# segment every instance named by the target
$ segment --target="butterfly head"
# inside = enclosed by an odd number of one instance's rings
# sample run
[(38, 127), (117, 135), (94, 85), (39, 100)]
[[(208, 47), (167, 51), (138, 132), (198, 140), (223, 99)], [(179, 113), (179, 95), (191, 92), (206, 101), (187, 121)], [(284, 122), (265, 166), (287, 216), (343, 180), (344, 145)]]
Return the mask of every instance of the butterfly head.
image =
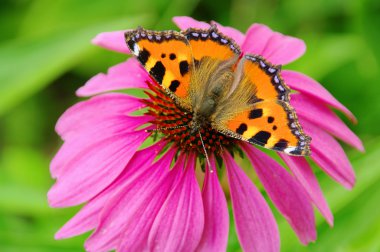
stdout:
[(204, 116), (200, 114), (194, 113), (193, 116), (192, 120), (189, 125), (191, 135), (195, 135), (200, 129), (207, 127), (210, 123), (207, 117)]

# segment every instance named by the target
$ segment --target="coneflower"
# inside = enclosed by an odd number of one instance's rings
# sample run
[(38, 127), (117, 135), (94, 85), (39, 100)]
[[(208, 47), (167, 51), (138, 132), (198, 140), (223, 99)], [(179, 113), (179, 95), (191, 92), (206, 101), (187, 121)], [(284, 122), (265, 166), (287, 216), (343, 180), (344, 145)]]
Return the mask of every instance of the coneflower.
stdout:
[[(316, 240), (316, 232), (313, 205), (317, 207), (328, 223), (333, 226), (333, 217), (309, 164), (309, 160), (313, 161), (332, 178), (347, 188), (352, 188), (355, 182), (355, 174), (345, 153), (336, 138), (362, 151), (362, 142), (339, 118), (330, 108), (340, 110), (354, 122), (356, 117), (317, 82), (309, 77), (294, 71), (282, 70), (280, 74), (285, 83), (295, 92), (290, 95), (290, 102), (306, 135), (312, 138), (310, 159), (279, 153), (289, 171), (254, 145), (222, 134), (211, 127), (201, 128), (199, 133), (190, 134), (189, 128), (175, 126), (190, 123), (193, 115), (176, 104), (140, 64), (136, 58), (132, 57), (120, 64), (110, 68), (107, 74), (100, 73), (92, 78), (76, 92), (78, 96), (93, 97), (70, 108), (60, 117), (55, 129), (65, 142), (51, 163), (51, 173), (56, 182), (48, 194), (49, 204), (53, 207), (66, 207), (85, 204), (79, 212), (60, 229), (56, 235), (57, 239), (72, 237), (94, 229), (92, 234), (85, 244), (87, 251), (106, 251), (115, 249), (119, 251), (226, 251), (229, 228), (229, 217), (226, 198), (218, 179), (224, 165), (227, 174), (237, 234), (243, 251), (280, 251), (280, 240), (277, 224), (269, 207), (260, 192), (235, 161), (233, 155), (241, 150), (250, 161), (270, 199), (289, 223), (303, 244)], [(278, 33), (261, 24), (253, 24), (245, 34), (234, 29), (214, 23), (218, 30), (236, 43), (244, 54), (258, 55), (275, 65), (284, 65), (299, 58), (306, 50), (303, 40)], [(124, 31), (100, 33), (92, 42), (108, 49), (130, 54), (124, 38)], [(174, 21), (182, 31), (191, 28), (210, 29), (210, 24), (199, 22), (189, 17), (175, 17)], [(110, 92), (130, 88), (145, 89), (148, 98), (137, 98), (126, 94)], [(204, 175), (202, 192), (195, 175), (196, 169), (203, 169)], [(140, 147), (149, 137), (154, 144), (145, 148)], [(205, 155), (209, 158), (208, 162), (204, 160)]]

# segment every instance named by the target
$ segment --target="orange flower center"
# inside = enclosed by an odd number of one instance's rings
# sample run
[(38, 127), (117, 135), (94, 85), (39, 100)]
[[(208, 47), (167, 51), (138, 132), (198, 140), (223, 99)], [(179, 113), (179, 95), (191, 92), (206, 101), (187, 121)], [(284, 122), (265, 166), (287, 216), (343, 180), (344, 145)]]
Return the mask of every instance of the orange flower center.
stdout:
[[(152, 132), (152, 136), (157, 137), (158, 134), (162, 134), (167, 140), (176, 144), (181, 149), (185, 151), (197, 151), (199, 154), (204, 155), (203, 144), (209, 155), (212, 153), (219, 154), (223, 148), (232, 148), (236, 140), (222, 134), (215, 130), (209, 125), (200, 129), (200, 134), (197, 132), (192, 133), (190, 127), (189, 127), (193, 117), (192, 112), (186, 110), (177, 106), (171, 97), (167, 95), (163, 89), (156, 84), (148, 83), (149, 88), (153, 92), (145, 92), (151, 98), (143, 100), (148, 106), (148, 110), (147, 114), (156, 118), (151, 123), (156, 125), (156, 130)], [(202, 145), (201, 137), (202, 137), (203, 143)]]

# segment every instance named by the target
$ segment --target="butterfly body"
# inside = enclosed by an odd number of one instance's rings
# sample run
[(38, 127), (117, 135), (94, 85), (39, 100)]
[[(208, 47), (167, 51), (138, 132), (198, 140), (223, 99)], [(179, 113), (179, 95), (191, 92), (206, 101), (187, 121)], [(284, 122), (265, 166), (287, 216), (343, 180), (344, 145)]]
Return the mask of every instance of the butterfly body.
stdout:
[[(219, 109), (232, 85), (234, 78), (232, 68), (234, 64), (234, 60), (224, 61), (219, 62), (207, 57), (206, 57), (197, 64), (197, 68), (190, 80), (190, 86), (189, 95), (191, 99), (191, 107), (193, 111), (193, 119), (191, 124), (192, 132), (194, 132), (198, 129), (206, 125), (211, 125), (215, 124), (215, 119), (221, 111)], [(198, 88), (202, 86), (205, 88)]]
[(157, 32), (141, 29), (125, 32), (126, 42), (132, 52), (155, 81), (160, 84), (177, 105), (192, 114), (192, 120), (187, 126), (193, 136), (202, 129), (210, 126), (215, 130), (225, 135), (259, 145), (269, 149), (285, 152), (292, 155), (310, 155), (309, 143), (311, 139), (303, 133), (294, 110), (290, 105), (289, 89), (282, 80), (280, 74), (280, 67), (272, 65), (259, 55), (243, 55), (238, 46), (229, 38), (217, 31), (216, 27), (212, 26), (209, 30), (191, 29), (182, 32), (170, 31)]

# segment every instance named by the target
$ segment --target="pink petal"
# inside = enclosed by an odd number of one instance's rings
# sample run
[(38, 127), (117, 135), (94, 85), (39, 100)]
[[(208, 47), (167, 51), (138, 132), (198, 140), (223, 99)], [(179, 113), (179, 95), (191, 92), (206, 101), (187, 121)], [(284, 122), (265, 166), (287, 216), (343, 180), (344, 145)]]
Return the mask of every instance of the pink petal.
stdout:
[(86, 84), (77, 90), (76, 94), (83, 97), (90, 96), (110, 91), (125, 89), (138, 88), (148, 88), (146, 82), (151, 80), (147, 72), (141, 65), (137, 60), (137, 59), (133, 57), (124, 62), (109, 68), (107, 74), (100, 73), (91, 78)]
[(208, 29), (210, 26), (211, 25), (205, 22), (198, 21), (190, 17), (184, 16), (177, 16), (172, 18), (173, 22), (182, 30), (185, 30), (189, 28)]
[(282, 76), (286, 84), (288, 84), (290, 88), (311, 96), (341, 111), (347, 115), (353, 122), (357, 122), (355, 116), (344, 106), (331, 95), (322, 85), (311, 78), (305, 75), (298, 72), (287, 70), (282, 71)]
[(261, 24), (253, 24), (248, 30), (246, 34), (246, 38), (242, 46), (243, 51), (248, 54), (257, 54), (262, 56), (269, 61), (274, 64), (287, 64), (297, 59), (303, 55), (306, 49), (305, 43), (300, 39), (293, 37), (284, 35), (278, 32), (274, 32), (266, 26)]
[[(123, 171), (115, 182), (113, 187), (121, 187), (121, 185), (126, 185), (132, 183), (136, 180), (140, 178), (145, 172), (146, 174), (146, 169), (150, 169), (154, 160), (159, 155), (163, 148), (168, 144), (165, 139), (161, 139), (156, 143), (146, 148), (141, 150), (136, 153)], [(172, 146), (169, 149), (160, 159), (164, 157), (168, 159), (173, 159), (173, 155), (177, 152), (177, 148)]]
[(93, 229), (98, 226), (100, 219), (100, 214), (110, 196), (122, 186), (133, 183), (142, 174), (146, 172), (146, 169), (150, 168), (153, 161), (166, 142), (160, 141), (153, 145), (137, 152), (136, 153), (128, 164), (126, 168), (120, 176), (107, 188), (92, 199), (72, 218), (56, 233), (55, 238), (58, 239), (73, 237)]
[[(150, 232), (154, 221), (161, 208), (168, 196), (174, 188), (180, 177), (183, 169), (185, 165), (184, 161), (185, 161), (184, 155), (180, 155), (179, 158), (170, 173), (167, 168), (168, 175), (164, 182), (163, 180), (157, 187), (158, 189), (153, 191), (151, 196), (147, 198), (146, 209), (143, 214), (140, 215), (133, 219), (133, 220), (124, 233), (121, 242), (118, 246), (118, 251), (147, 251), (147, 243)], [(152, 200), (153, 197), (156, 201)], [(160, 197), (158, 196), (163, 195)]]
[(205, 210), (205, 223), (202, 238), (198, 246), (197, 251), (213, 252), (226, 251), (228, 239), (229, 223), (229, 216), (227, 204), (222, 187), (221, 186), (218, 179), (217, 170), (214, 157), (210, 157), (211, 168), (213, 172), (210, 172), (209, 167), (206, 167), (205, 176), (202, 194), (204, 210)]
[(291, 103), (297, 111), (297, 115), (304, 118), (313, 123), (320, 128), (325, 130), (349, 144), (359, 150), (364, 151), (363, 145), (361, 141), (344, 123), (340, 118), (327, 107), (323, 104), (318, 103), (318, 100), (309, 96), (298, 94), (293, 94), (291, 97)]
[(56, 125), (56, 132), (65, 140), (72, 138), (77, 136), (77, 132), (83, 132), (83, 130), (87, 130), (101, 122), (106, 121), (108, 118), (116, 116), (125, 115), (145, 107), (141, 100), (137, 98), (123, 94), (106, 94), (97, 96), (85, 101), (78, 103), (67, 110), (64, 113), (59, 119)]
[[(89, 231), (97, 227), (99, 223), (100, 212), (104, 206), (106, 201), (108, 197), (100, 197), (98, 198), (94, 198), (98, 200), (92, 200), (89, 202), (73, 217), (55, 234), (55, 239), (64, 239), (76, 236)], [(108, 194), (105, 196), (109, 196)]]
[(233, 213), (237, 232), (240, 243), (244, 251), (267, 252), (275, 252), (280, 251), (280, 242), (277, 224), (276, 223), (271, 211), (265, 200), (253, 183), (235, 162), (229, 153), (225, 150), (223, 157), (226, 166), (230, 190), (233, 209)]
[(241, 46), (243, 43), (245, 39), (245, 35), (243, 33), (236, 29), (228, 26), (223, 26), (220, 24), (214, 21), (212, 21), (212, 24), (215, 24), (220, 32), (227, 36), (231, 38), (235, 41), (237, 45)]
[(338, 142), (330, 135), (317, 127), (312, 123), (305, 119), (299, 118), (305, 132), (307, 134), (312, 137), (311, 146), (311, 157), (328, 175), (348, 189), (351, 189), (355, 183), (355, 174), (349, 161), (344, 151)]
[(138, 116), (134, 117), (126, 116), (116, 116), (93, 125), (88, 128), (80, 128), (75, 131), (75, 138), (73, 132), (59, 150), (53, 159), (50, 165), (50, 168), (53, 178), (60, 178), (72, 168), (73, 166), (68, 165), (69, 162), (87, 151), (98, 143), (115, 136), (121, 133), (132, 132), (138, 127), (152, 120), (152, 116)]
[(107, 32), (99, 33), (96, 37), (92, 39), (92, 43), (94, 44), (110, 50), (127, 54), (130, 54), (129, 48), (127, 46), (125, 41), (124, 34), (127, 31), (113, 31), (111, 32)]
[(330, 225), (333, 226), (333, 216), (320, 188), (317, 179), (312, 170), (312, 169), (304, 157), (300, 157), (290, 156), (283, 153), (277, 153), (284, 161), (290, 169), (299, 183), (303, 186), (310, 198), (319, 210)]
[(265, 188), (269, 196), (278, 209), (284, 216), (293, 228), (303, 244), (307, 244), (316, 239), (316, 230), (313, 209), (311, 203), (302, 186), (282, 167), (274, 160), (265, 154), (249, 144), (245, 143), (241, 145), (254, 167), (260, 180)]
[(48, 194), (49, 204), (54, 207), (63, 207), (77, 205), (89, 200), (105, 188), (121, 173), (141, 144), (150, 134), (142, 130), (134, 133), (128, 132), (123, 132), (113, 136), (103, 139), (98, 142), (94, 142), (86, 148), (81, 148), (80, 144), (78, 150), (74, 142), (73, 149), (77, 151), (77, 155), (73, 155), (70, 159), (63, 163), (61, 169), (65, 171), (64, 176), (61, 176), (50, 190)]
[(263, 50), (263, 55), (266, 59), (274, 64), (287, 64), (294, 61), (299, 58), (304, 54), (306, 50), (306, 46), (303, 40), (278, 33), (274, 33), (269, 40), (267, 45), (264, 51)]
[[(150, 165), (148, 169), (144, 168), (144, 173), (142, 173), (131, 183), (120, 180), (116, 193), (108, 200), (106, 205), (102, 212), (98, 228), (86, 242), (85, 246), (88, 251), (108, 251), (119, 247), (118, 252), (122, 248), (119, 246), (124, 236), (130, 245), (140, 247), (143, 242), (147, 240), (148, 233), (156, 215), (167, 197), (176, 178), (177, 174), (169, 169), (176, 151), (175, 149), (170, 149), (162, 158), (152, 165)], [(128, 249), (130, 251), (135, 251), (132, 247), (124, 245), (122, 249)], [(183, 165), (183, 157), (181, 157), (177, 163)], [(132, 239), (134, 243), (129, 243)]]
[(264, 25), (258, 24), (253, 24), (248, 30), (246, 33), (246, 38), (242, 46), (242, 49), (245, 53), (250, 54), (255, 54), (262, 55), (262, 54), (265, 49), (267, 44), (273, 33), (273, 31), (268, 27)]
[(151, 230), (149, 234), (148, 245), (149, 251), (194, 251), (199, 243), (202, 235), (204, 224), (204, 212), (201, 194), (196, 178), (194, 170), (195, 166), (195, 156), (190, 155), (185, 170), (165, 202), (158, 214), (154, 222)]

